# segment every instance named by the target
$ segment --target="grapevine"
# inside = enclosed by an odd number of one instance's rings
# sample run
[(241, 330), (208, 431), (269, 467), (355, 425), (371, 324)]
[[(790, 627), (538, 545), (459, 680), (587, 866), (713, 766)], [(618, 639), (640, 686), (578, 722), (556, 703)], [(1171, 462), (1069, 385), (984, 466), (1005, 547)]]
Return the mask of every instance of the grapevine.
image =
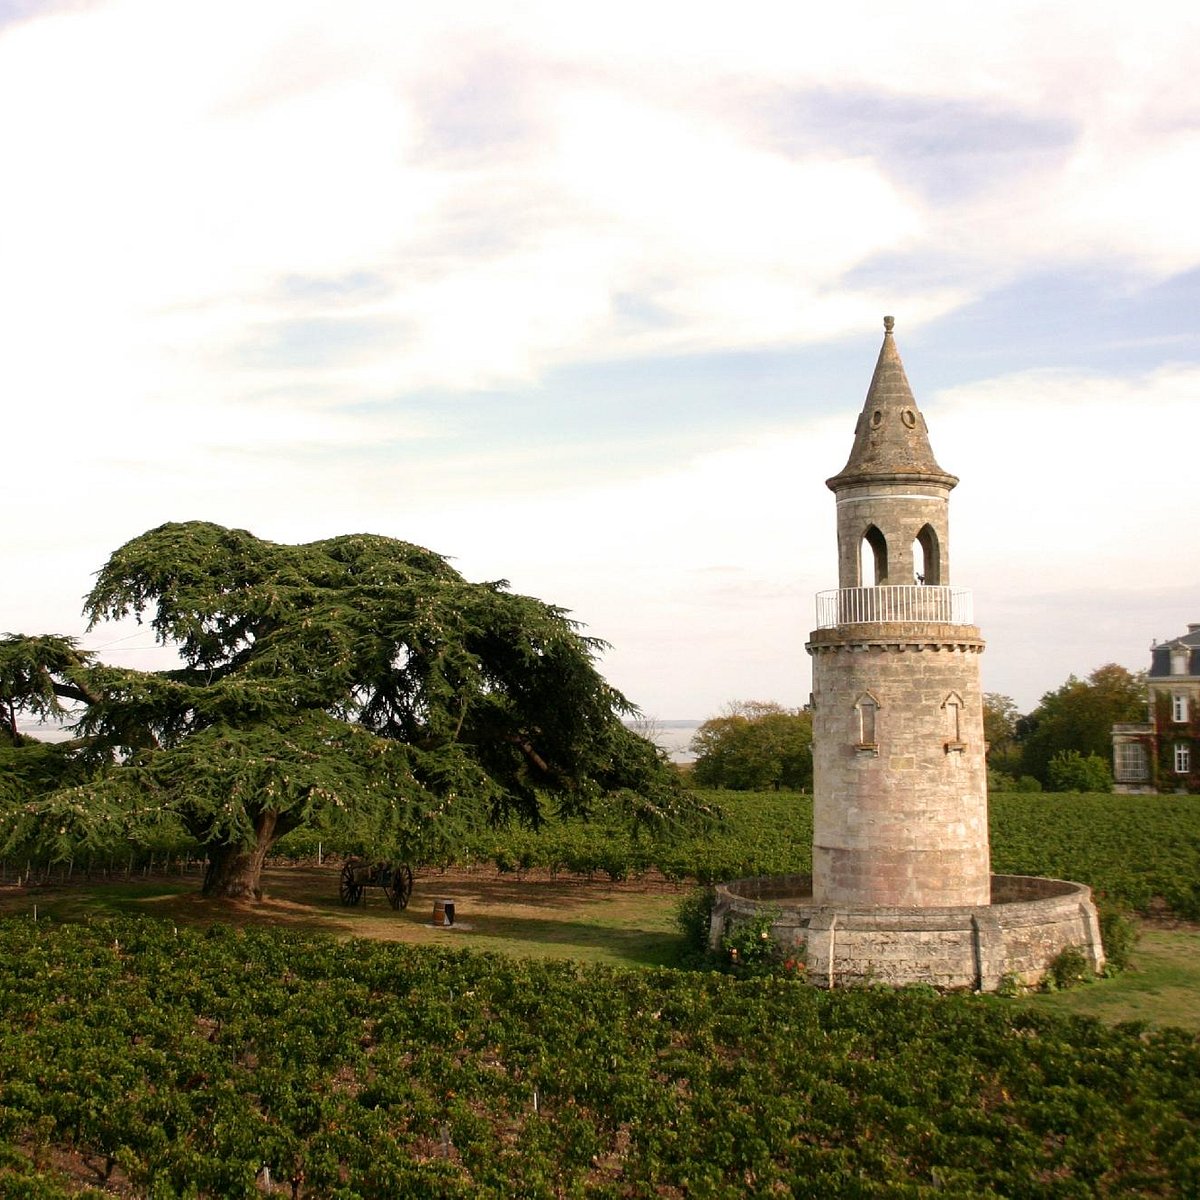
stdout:
[[(951, 996), (866, 990), (828, 993), (787, 980), (661, 970), (640, 972), (363, 941), (345, 943), (278, 930), (186, 929), (143, 919), (63, 925), (12, 919), (0, 922), (0, 1195), (77, 1196), (81, 1172), (96, 1196), (113, 1187), (138, 1196), (252, 1197), (269, 1185), (295, 1197), (773, 1195), (1014, 1195), (1195, 1194), (1200, 1156), (1200, 1046), (1192, 1034), (1117, 1029)], [(53, 1164), (77, 1163), (75, 1183)]]

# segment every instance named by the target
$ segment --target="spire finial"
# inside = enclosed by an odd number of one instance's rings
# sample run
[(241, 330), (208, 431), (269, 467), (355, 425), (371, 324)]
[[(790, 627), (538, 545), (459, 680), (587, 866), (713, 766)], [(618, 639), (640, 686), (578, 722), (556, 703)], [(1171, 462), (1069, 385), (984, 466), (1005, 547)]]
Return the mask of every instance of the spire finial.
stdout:
[(957, 483), (956, 478), (943, 471), (934, 458), (926, 427), (907, 380), (893, 333), (894, 316), (883, 317), (885, 333), (864, 406), (856, 426), (854, 444), (843, 471), (826, 482), (834, 491), (872, 480), (893, 481), (898, 478), (930, 482), (950, 489)]

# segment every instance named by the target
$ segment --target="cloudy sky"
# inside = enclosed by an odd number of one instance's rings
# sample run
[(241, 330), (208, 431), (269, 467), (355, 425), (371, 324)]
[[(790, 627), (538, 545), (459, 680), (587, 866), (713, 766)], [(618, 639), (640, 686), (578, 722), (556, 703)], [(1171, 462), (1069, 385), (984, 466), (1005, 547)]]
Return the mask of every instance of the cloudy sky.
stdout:
[[(705, 2), (316, 3), (305, 0), (0, 0), (0, 504), (0, 630), (81, 634), (80, 601), (108, 553), (164, 520), (208, 519), (286, 542), (365, 530), (419, 542), (451, 557), (460, 571), (562, 604), (612, 646), (602, 668), (650, 717), (708, 717), (733, 698), (805, 702), (814, 592), (836, 586), (833, 498), (823, 481), (843, 466), (888, 314), (940, 463), (963, 480), (951, 500), (954, 584), (971, 587), (985, 638), (984, 685), (1031, 709), (1043, 692), (1109, 661), (1145, 667), (1149, 644), (1200, 620), (1199, 468), (1194, 441), (1200, 392), (1200, 9), (1190, 3), (961, 4)], [(146, 631), (105, 626), (84, 639), (115, 663), (156, 664)]]

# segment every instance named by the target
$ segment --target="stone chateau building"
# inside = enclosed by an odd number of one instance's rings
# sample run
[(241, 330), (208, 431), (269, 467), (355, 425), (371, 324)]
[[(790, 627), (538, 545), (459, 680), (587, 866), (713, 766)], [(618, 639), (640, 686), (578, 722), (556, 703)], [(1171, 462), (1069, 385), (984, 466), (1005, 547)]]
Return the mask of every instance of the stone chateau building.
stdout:
[(1151, 646), (1147, 722), (1118, 724), (1113, 726), (1113, 757), (1115, 789), (1118, 793), (1181, 792), (1200, 793), (1200, 623), (1192, 623), (1185, 635)]

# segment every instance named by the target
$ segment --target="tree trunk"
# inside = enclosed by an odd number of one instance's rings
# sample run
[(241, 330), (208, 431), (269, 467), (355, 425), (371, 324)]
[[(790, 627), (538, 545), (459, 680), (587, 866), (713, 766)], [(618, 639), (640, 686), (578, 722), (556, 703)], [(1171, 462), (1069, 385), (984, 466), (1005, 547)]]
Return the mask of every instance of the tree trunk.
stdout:
[(210, 846), (202, 890), (203, 897), (216, 899), (258, 900), (262, 898), (260, 876), (267, 855), (271, 847), (284, 830), (279, 827), (277, 812), (270, 810), (261, 814), (255, 822), (256, 842), (252, 847), (232, 846)]

